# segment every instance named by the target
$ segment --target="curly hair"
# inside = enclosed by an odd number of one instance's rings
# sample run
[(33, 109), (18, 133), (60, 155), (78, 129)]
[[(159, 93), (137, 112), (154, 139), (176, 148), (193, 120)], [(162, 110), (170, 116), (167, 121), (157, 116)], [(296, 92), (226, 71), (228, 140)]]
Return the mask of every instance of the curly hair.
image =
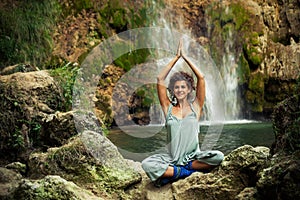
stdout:
[(188, 73), (183, 71), (179, 71), (179, 72), (174, 73), (170, 79), (170, 81), (168, 87), (169, 90), (173, 91), (175, 83), (175, 82), (180, 81), (186, 81), (187, 84), (189, 89), (194, 90), (195, 90), (195, 85), (194, 80), (192, 76), (193, 75), (188, 74)]

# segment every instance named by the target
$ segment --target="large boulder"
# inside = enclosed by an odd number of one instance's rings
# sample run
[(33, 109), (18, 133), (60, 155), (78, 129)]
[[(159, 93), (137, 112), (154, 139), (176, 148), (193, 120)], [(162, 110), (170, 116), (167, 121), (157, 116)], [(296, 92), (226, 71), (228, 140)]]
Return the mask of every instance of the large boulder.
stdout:
[(300, 128), (299, 124), (300, 120), (300, 105), (299, 94), (283, 101), (276, 106), (273, 113), (273, 121), (275, 136), (275, 141), (271, 149), (271, 154), (273, 155), (266, 163), (263, 170), (259, 173), (259, 179), (257, 183), (257, 189), (259, 194), (266, 199), (300, 199), (300, 148), (299, 146), (300, 142)]
[(73, 121), (73, 117), (71, 113), (61, 114), (57, 113), (61, 108), (65, 101), (60, 88), (55, 81), (46, 70), (23, 73), (19, 72), (8, 75), (0, 76), (0, 99), (1, 103), (0, 108), (0, 119), (1, 123), (0, 130), (0, 153), (3, 160), (12, 161), (17, 159), (26, 160), (31, 150), (38, 148), (45, 148), (53, 146), (60, 146), (69, 138), (77, 133)]
[(41, 178), (47, 175), (58, 175), (67, 180), (72, 181), (76, 184), (85, 189), (91, 190), (97, 195), (106, 199), (113, 199), (120, 198), (120, 196), (124, 195), (124, 190), (131, 185), (141, 181), (141, 177), (139, 173), (132, 169), (118, 151), (116, 146), (115, 146), (105, 137), (98, 133), (90, 131), (84, 131), (83, 133), (71, 139), (69, 143), (58, 148), (51, 148), (45, 153), (37, 153), (31, 154), (28, 162), (29, 168), (28, 174), (30, 178)]
[(37, 180), (33, 180), (23, 179), (20, 183), (19, 187), (15, 191), (9, 198), (13, 199), (28, 200), (43, 200), (47, 199), (64, 200), (68, 199), (77, 200), (82, 200), (86, 199), (93, 200), (101, 200), (102, 198), (96, 196), (90, 191), (81, 188), (72, 182), (66, 180), (58, 176), (49, 175), (42, 179)]
[[(221, 165), (210, 173), (205, 174), (201, 173), (195, 173), (185, 179), (176, 182), (172, 184), (173, 194), (175, 199), (201, 199), (210, 200), (217, 199), (219, 200), (224, 199), (228, 200), (235, 199), (242, 195), (239, 193), (245, 193), (245, 190), (253, 190), (253, 189), (258, 178), (257, 174), (263, 165), (269, 154), (269, 149), (266, 147), (254, 147), (247, 145), (245, 145), (233, 151), (228, 155), (225, 158)], [(253, 192), (252, 195), (254, 196), (257, 194)]]
[(300, 152), (299, 150), (289, 155), (285, 154), (277, 155), (272, 157), (267, 163), (264, 168), (259, 174), (259, 179), (256, 185), (257, 190), (259, 195), (262, 199), (275, 199), (273, 200), (279, 199), (292, 200), (300, 198)]

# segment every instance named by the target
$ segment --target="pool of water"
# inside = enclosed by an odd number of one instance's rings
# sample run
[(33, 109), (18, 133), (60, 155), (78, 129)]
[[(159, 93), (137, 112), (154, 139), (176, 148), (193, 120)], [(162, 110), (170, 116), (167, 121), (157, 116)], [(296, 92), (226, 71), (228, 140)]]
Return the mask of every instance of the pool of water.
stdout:
[[(110, 130), (108, 137), (118, 148), (121, 154), (126, 158), (138, 161), (140, 161), (152, 154), (157, 153), (164, 152), (166, 144), (166, 129), (162, 126), (130, 126), (132, 127), (120, 128), (114, 128)], [(222, 127), (221, 132), (213, 143), (213, 149), (222, 151), (225, 155), (238, 147), (246, 144), (254, 146), (262, 146), (271, 147), (271, 145), (274, 141), (274, 136), (272, 124), (267, 122), (239, 121), (225, 122)], [(200, 125), (199, 141), (201, 145), (205, 138), (210, 136), (209, 126), (204, 124)]]

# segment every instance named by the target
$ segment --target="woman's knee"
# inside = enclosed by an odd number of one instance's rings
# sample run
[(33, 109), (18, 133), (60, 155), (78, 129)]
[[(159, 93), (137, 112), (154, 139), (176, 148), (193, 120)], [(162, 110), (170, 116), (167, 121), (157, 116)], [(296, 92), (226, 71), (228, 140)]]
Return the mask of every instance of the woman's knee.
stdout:
[(150, 166), (148, 161), (147, 163), (147, 159), (146, 159), (142, 161), (141, 164), (143, 169), (145, 170), (149, 168)]
[(215, 150), (212, 152), (215, 154), (213, 158), (212, 158), (216, 164), (217, 165), (219, 165), (224, 159), (224, 155), (221, 151)]

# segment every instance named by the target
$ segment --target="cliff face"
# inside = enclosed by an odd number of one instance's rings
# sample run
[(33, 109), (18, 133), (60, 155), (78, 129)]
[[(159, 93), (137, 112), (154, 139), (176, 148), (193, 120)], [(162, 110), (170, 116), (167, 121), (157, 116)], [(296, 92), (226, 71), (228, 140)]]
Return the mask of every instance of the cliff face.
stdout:
[[(245, 117), (251, 117), (262, 114), (269, 118), (275, 104), (292, 95), (299, 92), (299, 86), (297, 89), (297, 79), (299, 79), (300, 69), (300, 45), (299, 41), (300, 15), (300, 6), (298, 1), (275, 1), (257, 0), (241, 1), (237, 0), (233, 1), (195, 1), (185, 0), (179, 2), (175, 1), (171, 1), (175, 13), (184, 17), (184, 22), (186, 26), (192, 29), (192, 32), (201, 44), (209, 51), (216, 63), (220, 66), (225, 54), (230, 53), (234, 53), (238, 66), (237, 71), (241, 95), (244, 100), (242, 107), (245, 113)], [(232, 44), (228, 46), (231, 41)]]

